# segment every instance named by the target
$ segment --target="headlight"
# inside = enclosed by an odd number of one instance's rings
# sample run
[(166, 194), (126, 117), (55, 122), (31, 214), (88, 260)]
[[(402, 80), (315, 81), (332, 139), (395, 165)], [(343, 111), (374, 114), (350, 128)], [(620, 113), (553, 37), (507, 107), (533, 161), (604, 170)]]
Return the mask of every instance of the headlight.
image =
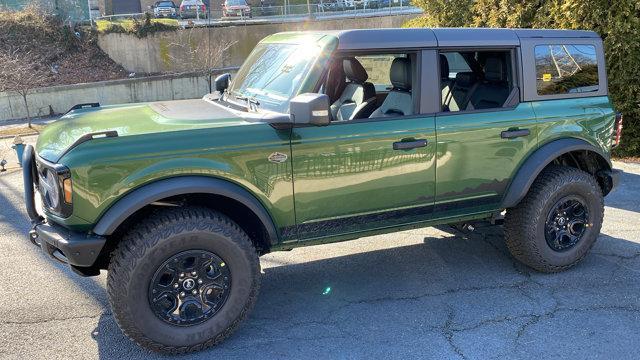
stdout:
[(50, 163), (38, 157), (36, 163), (38, 175), (38, 187), (42, 200), (43, 207), (48, 211), (58, 216), (67, 217), (71, 214), (73, 209), (72, 204), (72, 184), (69, 169), (62, 165)]
[(60, 194), (57, 176), (51, 169), (46, 169), (43, 173), (44, 176), (40, 176), (41, 185), (41, 189), (44, 203), (47, 207), (51, 209), (55, 209), (59, 207), (60, 201)]

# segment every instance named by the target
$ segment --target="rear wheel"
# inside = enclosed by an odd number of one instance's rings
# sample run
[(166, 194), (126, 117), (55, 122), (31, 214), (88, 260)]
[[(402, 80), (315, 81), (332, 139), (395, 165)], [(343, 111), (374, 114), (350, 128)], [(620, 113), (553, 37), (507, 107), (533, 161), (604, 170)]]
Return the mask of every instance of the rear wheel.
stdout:
[(260, 284), (259, 260), (256, 251), (247, 235), (232, 221), (219, 213), (203, 208), (176, 208), (158, 212), (135, 227), (124, 237), (112, 256), (108, 277), (108, 293), (115, 319), (125, 334), (140, 345), (152, 350), (170, 353), (181, 353), (198, 350), (217, 344), (231, 334), (254, 305)]
[(514, 257), (525, 264), (539, 271), (546, 272), (557, 272), (570, 268), (584, 258), (595, 242), (600, 232), (604, 210), (603, 194), (595, 178), (590, 174), (575, 168), (556, 166), (550, 166), (542, 172), (533, 184), (524, 199), (515, 207), (507, 210), (505, 218), (505, 238), (507, 246)]

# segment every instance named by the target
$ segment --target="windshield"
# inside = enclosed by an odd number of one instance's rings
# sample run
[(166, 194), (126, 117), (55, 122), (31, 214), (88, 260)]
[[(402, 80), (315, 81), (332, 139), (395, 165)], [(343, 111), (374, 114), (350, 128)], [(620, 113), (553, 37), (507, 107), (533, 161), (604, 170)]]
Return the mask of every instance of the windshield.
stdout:
[(237, 6), (246, 5), (246, 1), (244, 0), (227, 0), (226, 3), (227, 5), (232, 6)]
[(163, 1), (165, 2), (161, 2), (157, 3), (157, 7), (174, 7), (174, 4), (172, 2), (168, 1)]
[(239, 70), (232, 82), (229, 93), (237, 99), (252, 98), (259, 102), (259, 108), (284, 113), (288, 111), (289, 100), (296, 95), (299, 88), (309, 69), (320, 53), (320, 47), (314, 43), (308, 44), (261, 43), (257, 45)]

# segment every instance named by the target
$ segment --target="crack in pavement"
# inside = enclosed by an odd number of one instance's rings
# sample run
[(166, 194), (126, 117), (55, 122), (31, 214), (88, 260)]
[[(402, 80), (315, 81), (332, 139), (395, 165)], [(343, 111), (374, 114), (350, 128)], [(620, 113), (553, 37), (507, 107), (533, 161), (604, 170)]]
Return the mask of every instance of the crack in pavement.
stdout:
[(620, 260), (632, 260), (640, 257), (640, 252), (634, 253), (636, 254), (627, 255), (623, 255), (610, 253), (596, 252), (592, 252), (592, 254), (601, 256), (610, 257), (614, 257)]
[(102, 313), (94, 315), (88, 315), (76, 316), (61, 318), (54, 318), (38, 320), (30, 320), (24, 321), (26, 320), (16, 321), (12, 320), (4, 321), (0, 321), (0, 325), (27, 325), (42, 324), (52, 322), (62, 322), (71, 320), (88, 319), (93, 319), (98, 318), (102, 316), (111, 316), (112, 314), (108, 312), (104, 312), (106, 313)]
[(455, 332), (451, 327), (455, 315), (455, 311), (450, 307), (447, 315), (447, 319), (441, 330), (444, 337), (456, 355), (457, 354), (460, 358), (467, 360), (467, 357), (459, 346), (455, 344), (453, 339)]

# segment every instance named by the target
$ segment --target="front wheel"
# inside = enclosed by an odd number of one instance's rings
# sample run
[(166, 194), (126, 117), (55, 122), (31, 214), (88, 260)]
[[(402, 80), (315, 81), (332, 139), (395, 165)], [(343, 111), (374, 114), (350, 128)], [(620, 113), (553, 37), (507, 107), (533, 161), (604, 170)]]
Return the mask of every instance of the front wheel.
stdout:
[(109, 266), (108, 283), (108, 294), (115, 319), (125, 334), (138, 344), (151, 350), (174, 354), (199, 350), (217, 344), (229, 336), (246, 316), (255, 303), (260, 283), (260, 269), (257, 253), (246, 233), (227, 217), (205, 208), (175, 208), (158, 212), (140, 223), (125, 235), (113, 255)]
[(603, 194), (595, 178), (587, 172), (574, 168), (558, 166), (550, 166), (542, 172), (534, 182), (525, 198), (515, 207), (507, 210), (505, 218), (505, 241), (512, 255), (521, 262), (541, 272), (559, 272), (572, 267), (584, 258), (595, 242), (600, 232), (604, 210)]

